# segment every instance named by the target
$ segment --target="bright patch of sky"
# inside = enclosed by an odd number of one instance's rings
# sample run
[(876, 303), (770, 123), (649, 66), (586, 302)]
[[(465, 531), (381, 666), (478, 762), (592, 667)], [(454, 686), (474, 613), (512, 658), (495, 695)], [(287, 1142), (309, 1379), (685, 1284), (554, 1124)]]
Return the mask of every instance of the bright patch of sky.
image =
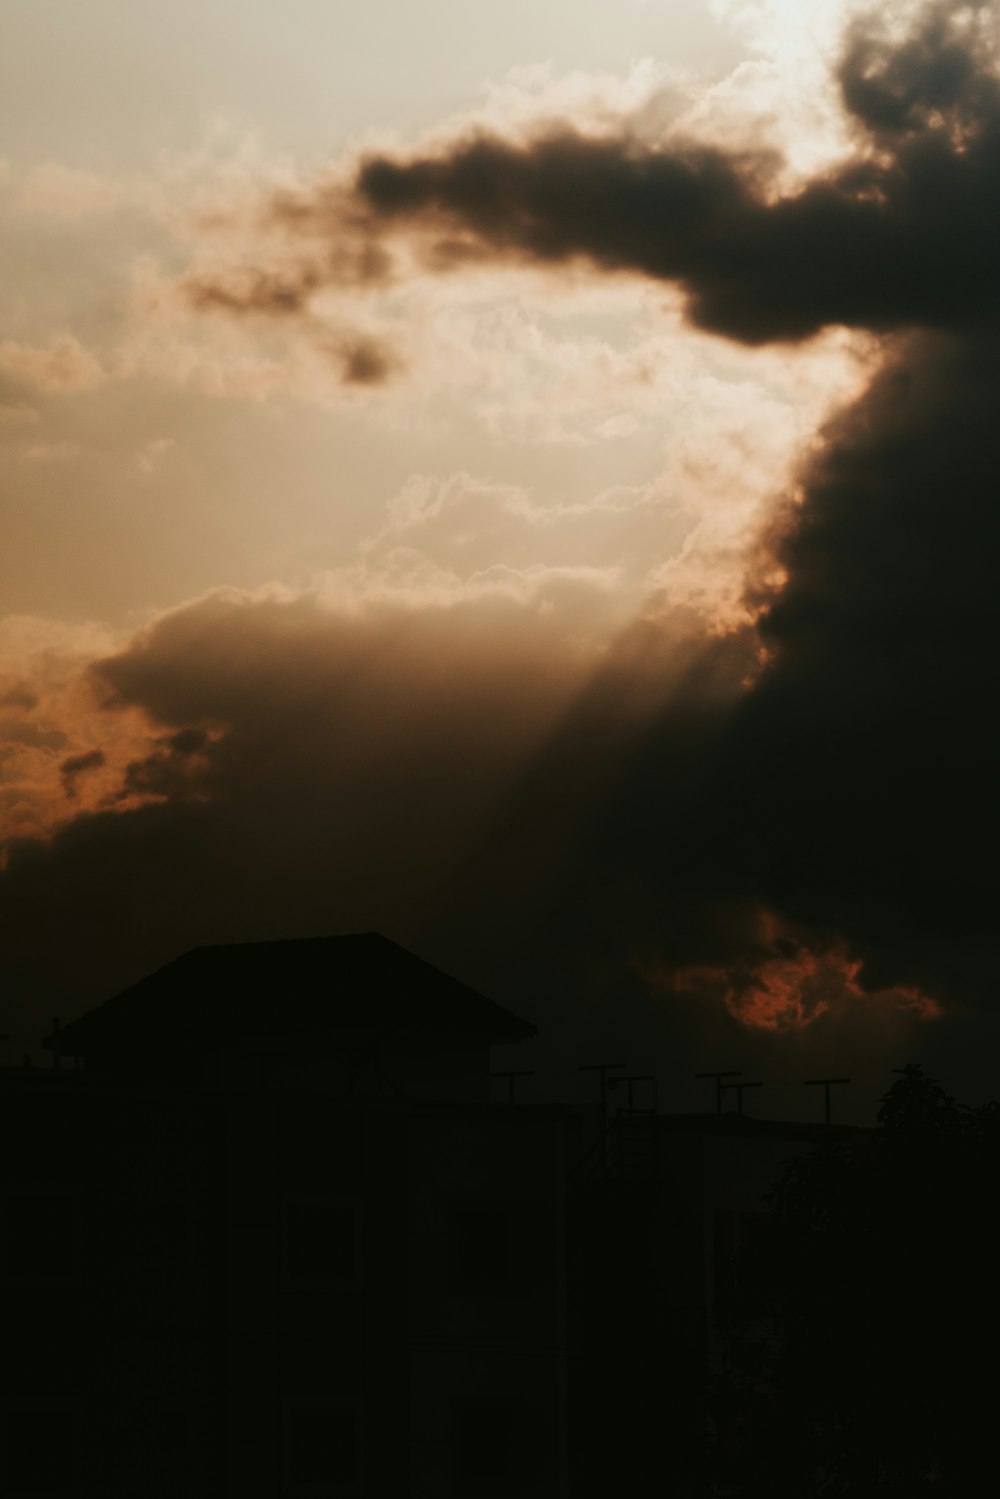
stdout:
[(646, 56), (695, 73), (724, 71), (738, 60), (740, 43), (701, 0), (169, 0), (5, 0), (0, 21), (0, 103), (5, 153), (24, 162), (55, 157), (69, 164), (106, 170), (143, 165), (159, 152), (188, 148), (208, 117), (221, 115), (258, 132), (273, 150), (312, 154), (341, 148), (349, 137), (374, 127), (421, 128), (476, 102), (485, 83), (526, 64), (550, 63), (555, 71), (624, 72)]
[[(136, 620), (217, 586), (307, 585), (318, 576), (400, 575), (424, 568), (464, 581), (492, 568), (574, 567), (617, 582), (613, 610), (603, 583), (599, 613), (617, 628), (655, 592), (726, 611), (738, 601), (742, 549), (824, 411), (852, 387), (856, 345), (830, 336), (799, 352), (742, 350), (687, 329), (670, 287), (499, 272), (420, 283), (357, 312), (400, 350), (400, 372), (384, 386), (346, 389), (314, 343), (280, 326), (233, 325), (181, 308), (170, 284), (199, 255), (250, 253), (240, 239), (219, 248), (198, 222), (222, 203), (263, 201), (270, 183), (336, 161), (374, 131), (404, 143), (476, 112), (509, 122), (544, 106), (576, 123), (598, 98), (626, 114), (669, 93), (669, 110), (707, 138), (785, 137), (805, 168), (832, 149), (830, 104), (820, 85), (844, 5), (824, 0), (808, 11), (781, 0), (171, 0), (4, 0), (0, 23), (0, 442), (2, 446), (0, 596), (18, 614), (130, 627)], [(416, 482), (453, 497), (429, 522), (396, 536), (385, 519)]]

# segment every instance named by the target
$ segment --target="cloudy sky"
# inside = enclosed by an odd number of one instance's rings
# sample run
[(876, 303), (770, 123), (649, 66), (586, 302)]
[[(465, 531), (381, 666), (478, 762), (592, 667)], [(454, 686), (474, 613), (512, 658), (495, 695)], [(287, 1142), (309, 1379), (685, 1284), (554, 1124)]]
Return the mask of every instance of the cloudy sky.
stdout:
[(1000, 102), (994, 5), (778, 0), (288, 0), (6, 1), (0, 50), (0, 506), (0, 975), (14, 1052), (33, 1051), (51, 1013), (71, 1016), (193, 944), (379, 928), (558, 1033), (561, 1066), (620, 1047), (676, 1090), (693, 1065), (748, 1065), (774, 1078), (773, 1110), (797, 1108), (803, 1069), (849, 1066), (867, 1077), (921, 1055), (973, 1090), (993, 1086), (982, 1065), (1000, 969), (988, 874), (997, 840), (997, 402), (1000, 395)]

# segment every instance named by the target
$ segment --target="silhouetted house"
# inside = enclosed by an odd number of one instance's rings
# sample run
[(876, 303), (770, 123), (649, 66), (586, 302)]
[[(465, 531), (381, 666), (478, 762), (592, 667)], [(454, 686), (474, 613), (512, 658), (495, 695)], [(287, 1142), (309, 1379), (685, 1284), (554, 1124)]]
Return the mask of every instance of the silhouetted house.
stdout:
[(50, 1037), (46, 1045), (64, 1057), (85, 1058), (88, 1070), (110, 1076), (168, 1077), (172, 1085), (253, 1087), (278, 1084), (344, 1094), (364, 1092), (483, 1102), (489, 1098), (489, 1050), (491, 1043), (520, 1041), (536, 1035), (536, 1028), (380, 935), (373, 933), (338, 937), (202, 947), (186, 953)]
[(5, 1315), (3, 1492), (7, 1494), (245, 1496), (553, 1496), (567, 1493), (567, 1402), (564, 1186), (575, 1146), (565, 1110), (512, 1108), (489, 1101), (489, 1049), (533, 1036), (535, 1028), (378, 935), (195, 949), (57, 1032), (46, 1042), (63, 1067), (4, 1074)]

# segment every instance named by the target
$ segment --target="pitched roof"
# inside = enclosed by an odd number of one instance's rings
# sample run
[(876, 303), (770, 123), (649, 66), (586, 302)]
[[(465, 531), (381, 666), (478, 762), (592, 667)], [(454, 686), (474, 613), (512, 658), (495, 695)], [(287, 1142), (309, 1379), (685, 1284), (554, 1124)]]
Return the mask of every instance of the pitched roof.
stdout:
[(419, 1030), (511, 1042), (537, 1035), (535, 1027), (376, 932), (329, 937), (200, 947), (187, 952), (45, 1039), (45, 1048), (66, 1055), (83, 1055), (108, 1046), (199, 1046), (247, 1035), (349, 1030)]

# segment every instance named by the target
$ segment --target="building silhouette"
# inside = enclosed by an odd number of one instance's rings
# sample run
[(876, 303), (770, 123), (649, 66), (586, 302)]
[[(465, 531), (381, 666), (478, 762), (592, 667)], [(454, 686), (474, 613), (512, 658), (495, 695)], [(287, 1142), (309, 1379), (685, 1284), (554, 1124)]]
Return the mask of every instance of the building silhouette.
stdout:
[(740, 1243), (765, 1230), (759, 1201), (787, 1156), (816, 1142), (823, 1130), (726, 1115), (680, 1116), (564, 1104), (523, 1105), (491, 1099), (490, 1046), (531, 1039), (535, 1027), (376, 934), (195, 949), (47, 1038), (52, 1067), (4, 1069), (1, 1268), (5, 1328), (0, 1391), (3, 1444), (0, 1492), (10, 1496), (211, 1496), (556, 1499), (618, 1492), (705, 1495), (704, 1454), (712, 1435), (705, 1397), (713, 1359), (713, 1304)]

